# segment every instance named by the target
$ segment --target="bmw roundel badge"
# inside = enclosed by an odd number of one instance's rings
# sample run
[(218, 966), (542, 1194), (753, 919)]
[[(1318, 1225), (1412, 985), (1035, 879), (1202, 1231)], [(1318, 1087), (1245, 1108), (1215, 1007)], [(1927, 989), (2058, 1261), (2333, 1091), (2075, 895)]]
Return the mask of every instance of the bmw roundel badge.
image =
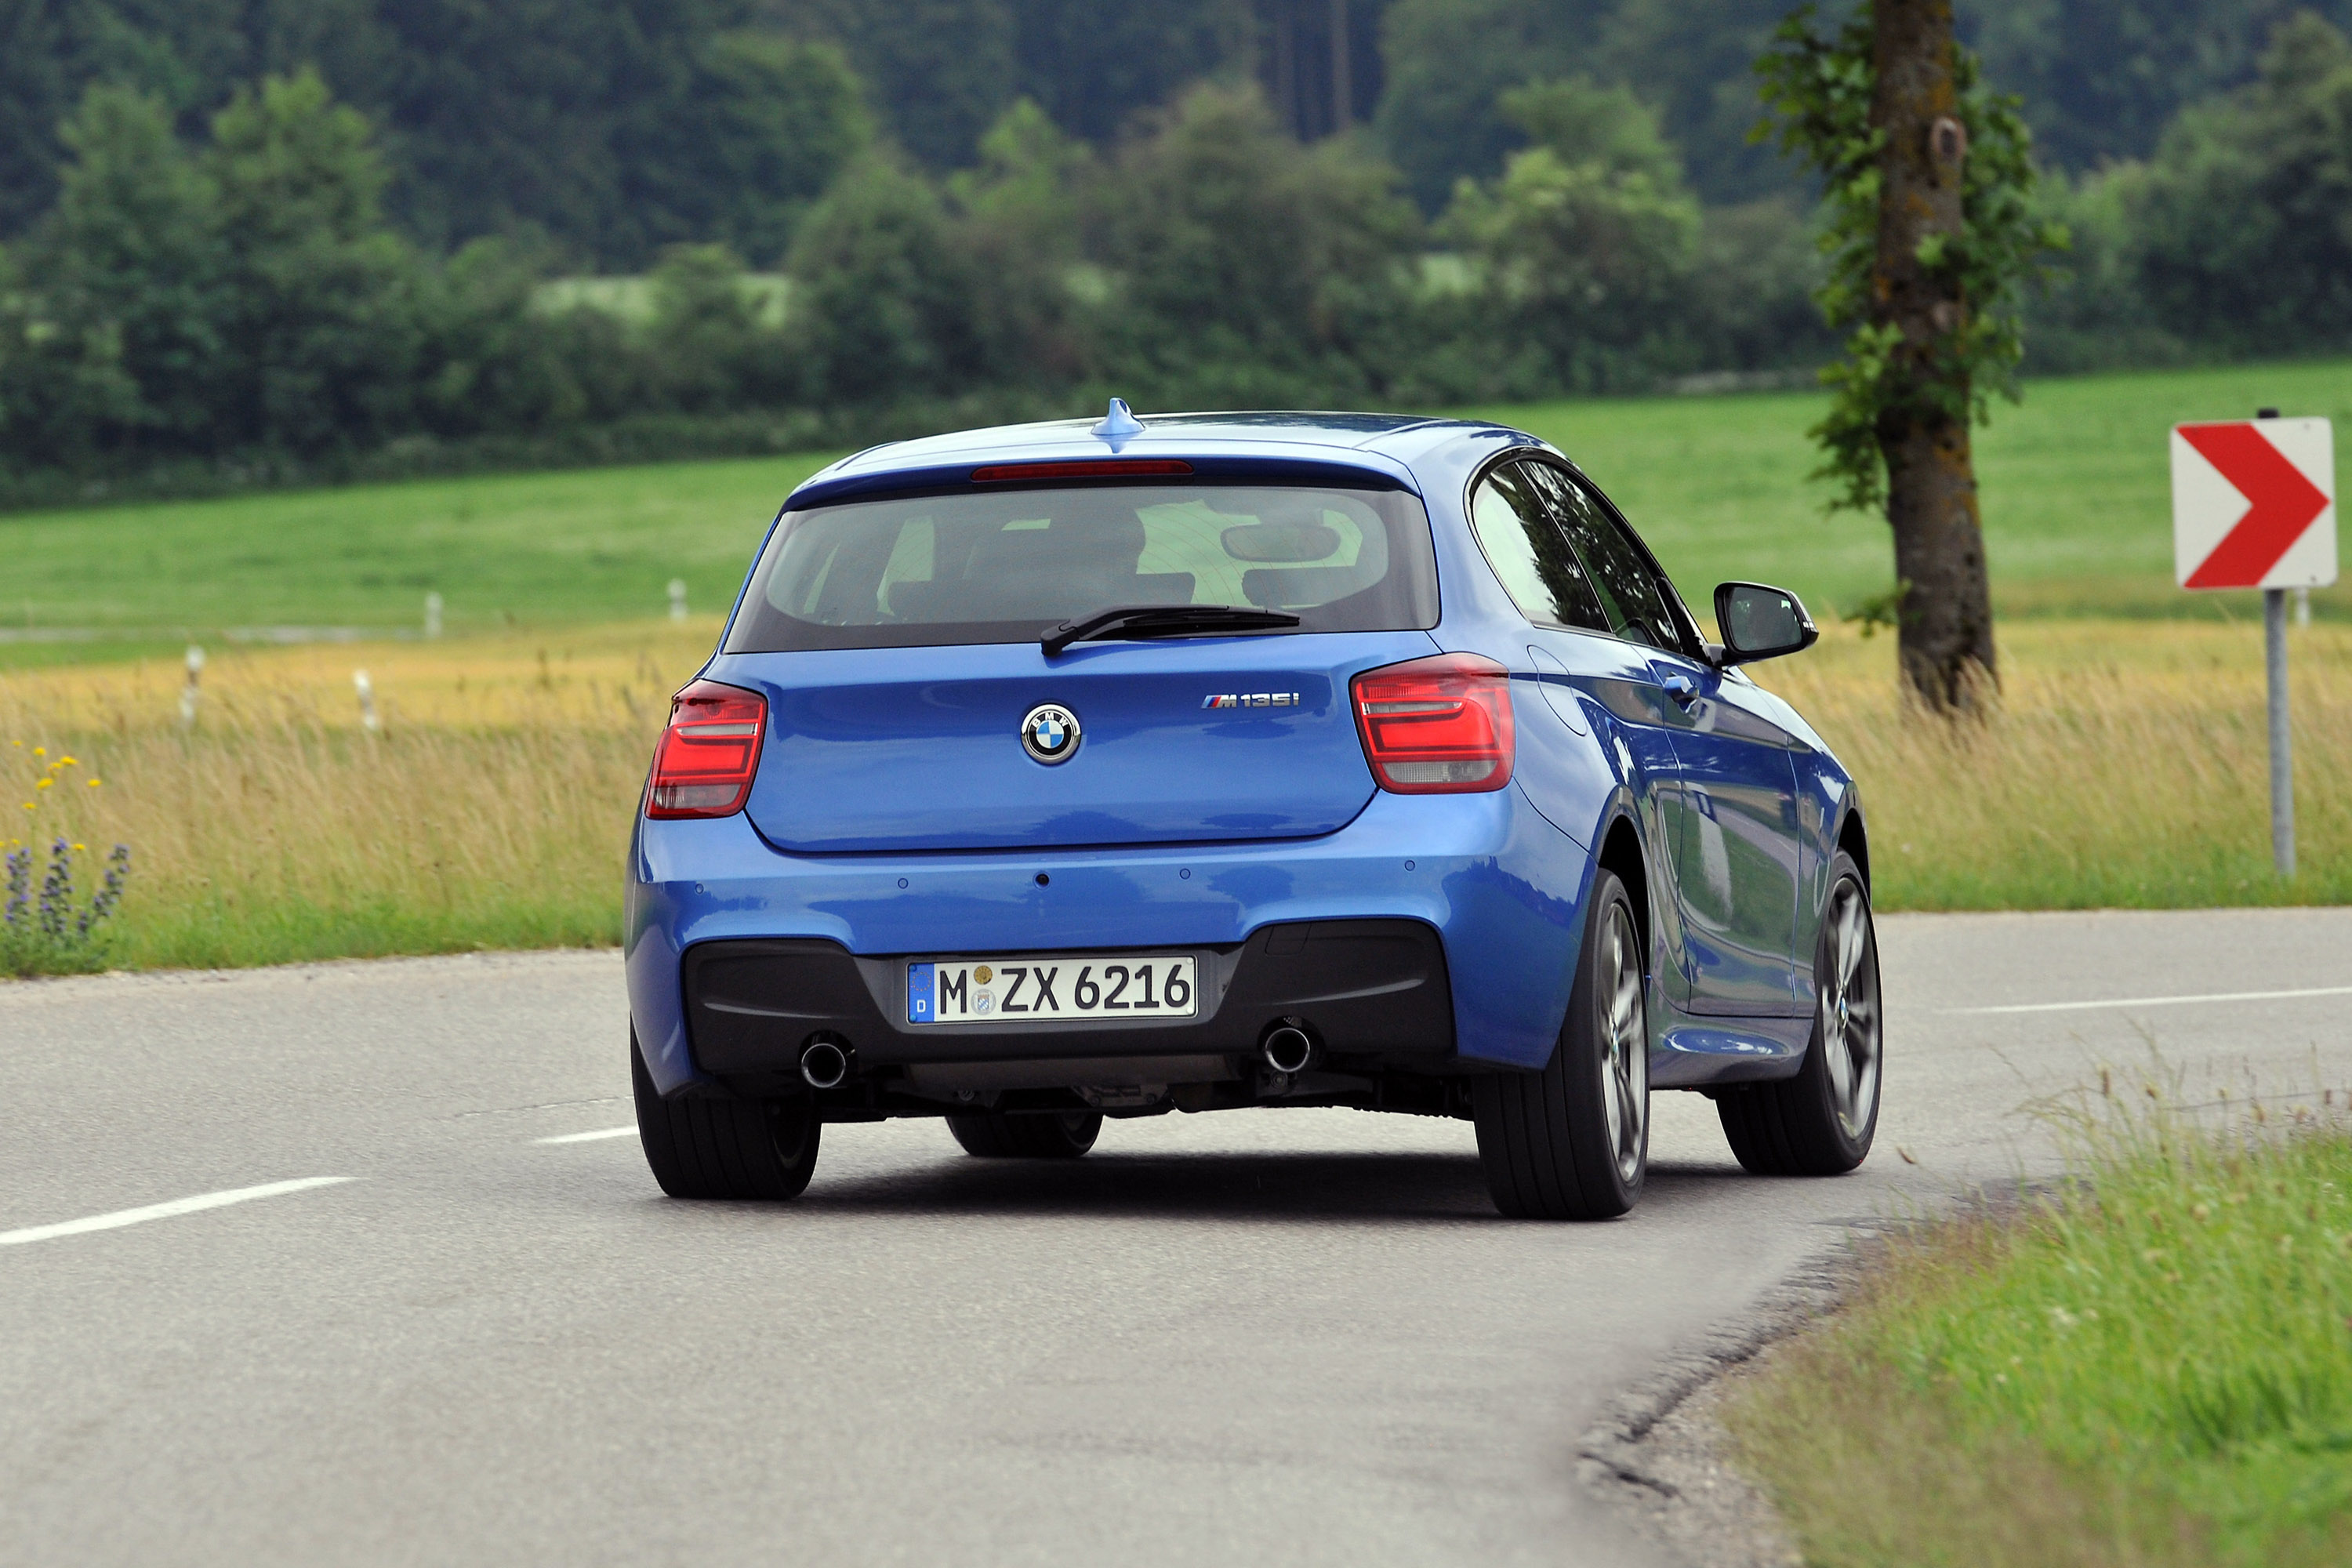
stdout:
[(1031, 758), (1044, 764), (1055, 764), (1067, 761), (1078, 750), (1082, 731), (1076, 716), (1064, 706), (1047, 703), (1033, 708), (1024, 720), (1020, 736), (1024, 749)]

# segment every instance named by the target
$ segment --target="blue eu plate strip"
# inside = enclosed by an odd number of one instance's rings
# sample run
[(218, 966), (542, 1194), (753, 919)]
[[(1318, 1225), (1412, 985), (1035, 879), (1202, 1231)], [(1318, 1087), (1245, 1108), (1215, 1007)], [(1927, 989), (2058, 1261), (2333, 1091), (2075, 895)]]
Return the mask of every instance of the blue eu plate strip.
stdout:
[(934, 965), (928, 963), (910, 964), (908, 972), (908, 1017), (910, 1024), (923, 1024), (934, 1021)]

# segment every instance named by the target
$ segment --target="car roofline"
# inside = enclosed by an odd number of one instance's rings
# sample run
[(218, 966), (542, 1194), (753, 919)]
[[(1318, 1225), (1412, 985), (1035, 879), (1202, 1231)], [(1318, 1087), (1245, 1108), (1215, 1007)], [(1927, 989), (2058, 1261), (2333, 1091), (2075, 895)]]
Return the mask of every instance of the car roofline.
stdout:
[[(1179, 459), (1190, 465), (1192, 480), (1237, 480), (1397, 490), (1421, 496), (1421, 485), (1409, 465), (1389, 454), (1332, 445), (1296, 443), (1171, 442), (1153, 444), (1149, 458)], [(1024, 486), (977, 483), (973, 476), (981, 469), (1000, 465), (1102, 460), (1098, 443), (1092, 451), (1058, 445), (1045, 448), (998, 448), (950, 462), (929, 461), (845, 473), (836, 468), (811, 477), (793, 490), (783, 504), (786, 511), (894, 494), (982, 493)], [(1184, 477), (1139, 474), (1136, 479), (1092, 479), (1084, 483), (1186, 482)], [(1121, 456), (1144, 457), (1131, 447)]]

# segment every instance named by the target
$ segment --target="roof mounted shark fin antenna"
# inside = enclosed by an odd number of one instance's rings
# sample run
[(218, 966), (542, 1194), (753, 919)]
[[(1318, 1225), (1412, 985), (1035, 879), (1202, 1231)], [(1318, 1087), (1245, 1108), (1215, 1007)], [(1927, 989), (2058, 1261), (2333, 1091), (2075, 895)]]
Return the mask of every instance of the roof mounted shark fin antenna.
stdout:
[(1090, 434), (1109, 443), (1115, 452), (1120, 443), (1141, 434), (1144, 426), (1132, 414), (1125, 399), (1111, 397), (1106, 417), (1092, 428)]

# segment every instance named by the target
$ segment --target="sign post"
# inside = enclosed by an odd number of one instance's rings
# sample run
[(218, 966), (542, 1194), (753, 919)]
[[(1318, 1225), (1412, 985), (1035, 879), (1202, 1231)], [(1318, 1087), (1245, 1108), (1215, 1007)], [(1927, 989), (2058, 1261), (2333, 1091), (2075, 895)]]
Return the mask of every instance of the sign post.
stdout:
[(2292, 878), (2295, 871), (2294, 799), (2286, 647), (2285, 589), (2273, 587), (2263, 590), (2272, 832), (2274, 863), (2279, 876)]
[(2253, 421), (2177, 425), (2170, 435), (2177, 580), (2191, 591), (2258, 588), (2263, 592), (2273, 860), (2281, 877), (2294, 875), (2294, 808), (2286, 657), (2286, 592), (2334, 584), (2337, 563), (2332, 426), (2326, 418), (2281, 419), (2275, 409), (2263, 409)]

